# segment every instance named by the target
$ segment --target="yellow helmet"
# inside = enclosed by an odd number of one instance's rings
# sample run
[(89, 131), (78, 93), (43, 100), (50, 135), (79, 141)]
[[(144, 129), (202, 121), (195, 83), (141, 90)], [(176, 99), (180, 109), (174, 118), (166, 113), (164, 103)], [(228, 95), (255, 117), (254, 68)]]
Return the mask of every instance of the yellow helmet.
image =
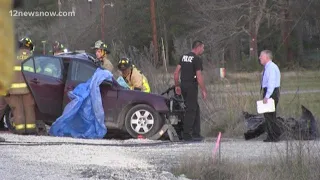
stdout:
[(34, 45), (31, 39), (26, 37), (27, 38), (22, 38), (19, 42), (19, 48), (27, 48), (31, 51), (34, 51)]
[(132, 63), (130, 59), (126, 57), (122, 57), (118, 63), (118, 69), (121, 70), (125, 70), (131, 67), (132, 67)]

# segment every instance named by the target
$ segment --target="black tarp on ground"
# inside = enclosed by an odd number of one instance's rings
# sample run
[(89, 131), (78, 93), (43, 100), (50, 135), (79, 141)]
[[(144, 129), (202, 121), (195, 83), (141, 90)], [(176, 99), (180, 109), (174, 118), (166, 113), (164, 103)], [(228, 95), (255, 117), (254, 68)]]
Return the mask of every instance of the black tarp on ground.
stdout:
[[(285, 140), (285, 139), (306, 140), (312, 140), (316, 139), (319, 135), (316, 121), (312, 113), (306, 107), (301, 105), (302, 115), (297, 119), (291, 117), (286, 119), (281, 117), (277, 117), (277, 121), (280, 128), (282, 132), (280, 139)], [(264, 133), (265, 133), (265, 120), (263, 114), (251, 114), (247, 112), (243, 112), (244, 117), (247, 130), (244, 134), (244, 139), (249, 140), (258, 137)]]

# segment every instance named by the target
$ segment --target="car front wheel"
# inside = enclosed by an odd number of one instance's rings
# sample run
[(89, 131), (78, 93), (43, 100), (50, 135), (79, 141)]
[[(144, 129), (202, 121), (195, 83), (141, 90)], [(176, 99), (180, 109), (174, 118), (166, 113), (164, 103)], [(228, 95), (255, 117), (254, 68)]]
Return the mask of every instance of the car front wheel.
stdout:
[(156, 134), (162, 127), (164, 125), (164, 121), (159, 114), (155, 109), (147, 105), (143, 104), (139, 104), (134, 106), (130, 109), (126, 115), (125, 122), (125, 127), (127, 131), (133, 138), (137, 138), (140, 135), (144, 137), (145, 138), (149, 138)]

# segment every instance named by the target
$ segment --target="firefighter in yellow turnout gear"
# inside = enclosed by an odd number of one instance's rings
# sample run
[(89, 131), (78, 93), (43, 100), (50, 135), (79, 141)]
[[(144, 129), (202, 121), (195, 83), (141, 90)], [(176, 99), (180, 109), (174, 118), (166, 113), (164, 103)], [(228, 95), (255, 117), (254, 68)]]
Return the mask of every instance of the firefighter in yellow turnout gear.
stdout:
[(151, 91), (147, 78), (142, 74), (142, 72), (137, 69), (128, 58), (124, 57), (125, 58), (121, 58), (118, 64), (118, 69), (122, 72), (122, 76), (126, 82), (129, 86), (131, 90), (139, 90), (148, 93), (152, 92)]
[[(0, 41), (6, 43), (1, 43), (0, 46), (0, 62), (1, 66), (0, 77), (0, 120), (1, 120), (4, 114), (7, 104), (4, 97), (9, 89), (10, 88), (14, 73), (13, 68), (14, 67), (15, 51), (14, 28), (13, 19), (10, 15), (9, 11), (16, 7), (22, 5), (17, 1), (13, 2), (9, 0), (0, 0)], [(0, 137), (0, 141), (4, 141), (5, 140)]]
[(5, 95), (11, 84), (11, 82), (13, 78), (13, 73), (12, 69), (14, 64), (14, 50), (15, 48), (13, 19), (10, 15), (9, 11), (12, 10), (12, 1), (8, 0), (0, 0), (0, 38), (1, 42), (5, 42), (6, 43), (1, 43), (0, 48), (0, 62), (1, 66), (0, 77), (0, 96), (1, 96)]
[(13, 121), (16, 134), (35, 134), (36, 132), (35, 107), (35, 103), (32, 95), (28, 88), (26, 83), (22, 74), (22, 70), (27, 71), (33, 71), (33, 67), (25, 66), (21, 67), (21, 63), (30, 56), (32, 55), (33, 48), (34, 46), (30, 38), (24, 38), (19, 41), (19, 48), (14, 66), (12, 70), (14, 71), (14, 77), (12, 83), (8, 92), (5, 98), (6, 101), (9, 105), (12, 111), (13, 115)]
[[(13, 19), (10, 15), (9, 11), (15, 8), (21, 7), (23, 4), (21, 0), (0, 0), (0, 41), (5, 43), (0, 43), (0, 62), (1, 66), (0, 77), (0, 118), (2, 118), (5, 109), (7, 105), (4, 97), (7, 93), (7, 92), (11, 85), (13, 79), (14, 73), (13, 69), (14, 65), (15, 53), (15, 47), (14, 28)], [(5, 139), (0, 136), (0, 142), (5, 141)]]

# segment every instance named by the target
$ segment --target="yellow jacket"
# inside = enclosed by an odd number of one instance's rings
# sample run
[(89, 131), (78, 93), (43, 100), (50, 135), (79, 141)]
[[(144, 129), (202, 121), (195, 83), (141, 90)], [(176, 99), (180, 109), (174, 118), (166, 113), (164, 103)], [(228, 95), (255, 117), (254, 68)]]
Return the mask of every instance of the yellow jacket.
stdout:
[(0, 44), (0, 62), (1, 66), (0, 77), (0, 96), (5, 95), (8, 89), (10, 88), (13, 78), (14, 70), (13, 72), (15, 57), (15, 50), (13, 20), (9, 12), (12, 10), (12, 1), (4, 0), (0, 0), (0, 27), (1, 25), (0, 34), (0, 38), (1, 42), (5, 42)]
[(34, 72), (34, 68), (31, 66), (27, 64), (23, 64), (25, 65), (21, 68), (21, 63), (26, 59), (32, 55), (31, 51), (24, 49), (19, 49), (17, 53), (17, 55), (14, 68), (11, 70), (14, 71), (14, 77), (10, 88), (8, 92), (10, 94), (25, 94), (29, 93), (29, 90), (26, 83), (22, 73), (22, 70), (31, 71), (29, 72)]
[(141, 89), (141, 91), (149, 93), (151, 92), (151, 90), (147, 79), (137, 68), (133, 67), (130, 73), (125, 77), (123, 77), (127, 83), (130, 87), (131, 90), (135, 90), (135, 88), (137, 89)]

